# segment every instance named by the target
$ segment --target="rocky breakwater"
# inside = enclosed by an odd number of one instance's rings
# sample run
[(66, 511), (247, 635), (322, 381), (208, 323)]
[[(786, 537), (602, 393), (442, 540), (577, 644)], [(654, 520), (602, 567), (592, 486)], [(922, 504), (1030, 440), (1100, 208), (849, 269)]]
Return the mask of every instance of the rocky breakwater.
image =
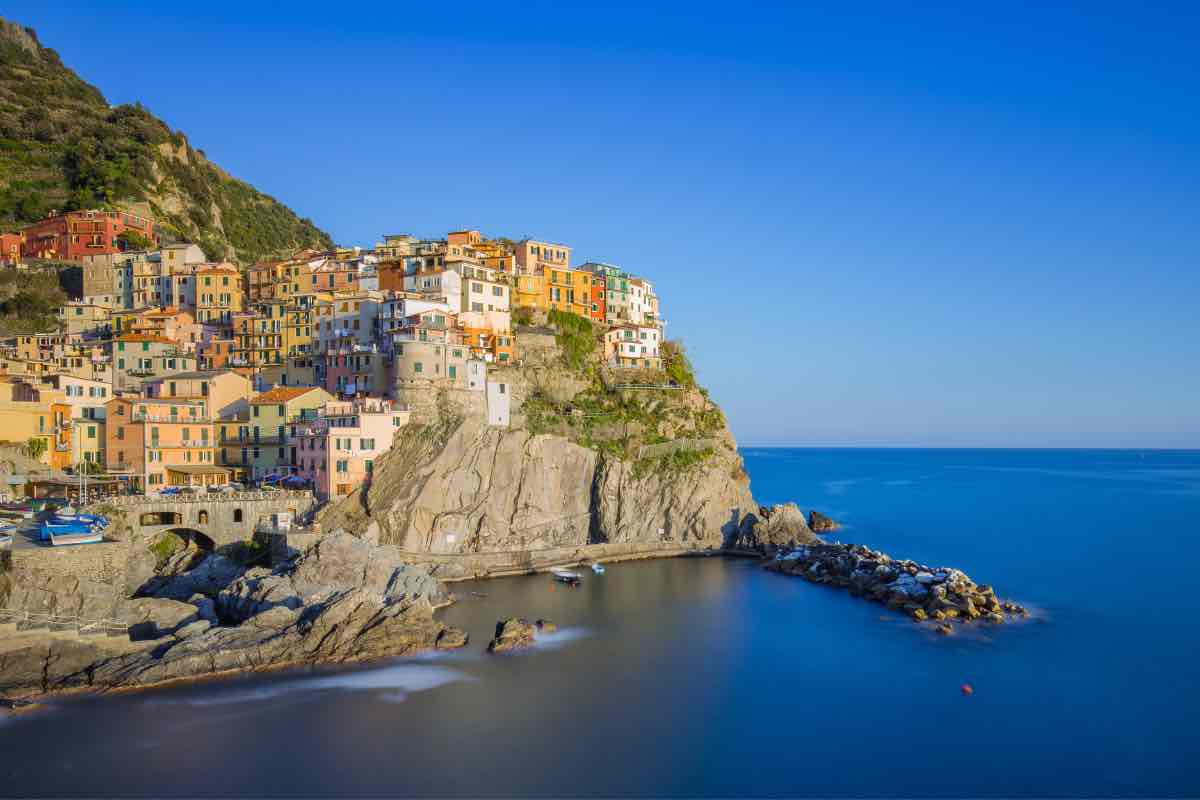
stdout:
[(403, 562), (396, 548), (380, 547), (341, 532), (330, 535), (292, 561), (271, 569), (232, 570), (205, 563), (153, 587), (155, 596), (128, 600), (120, 610), (128, 622), (133, 639), (143, 640), (135, 650), (115, 654), (104, 643), (47, 635), (20, 647), (0, 648), (0, 697), (15, 698), (58, 691), (136, 688), (233, 672), (271, 669), (295, 664), (348, 662), (409, 654), (424, 649), (458, 647), (466, 644), (466, 634), (434, 620), (434, 609), (451, 601), (443, 585), (423, 569)]
[(1028, 611), (1020, 605), (998, 598), (991, 586), (977, 584), (960, 570), (946, 567), (931, 567), (909, 560), (896, 560), (885, 554), (860, 545), (846, 544), (816, 544), (782, 550), (766, 564), (767, 569), (784, 574), (799, 576), (814, 583), (846, 589), (854, 595), (864, 597), (904, 613), (917, 622), (934, 621), (940, 633), (952, 633), (952, 623), (982, 620), (992, 623), (1004, 623), (1008, 617), (1028, 617)]

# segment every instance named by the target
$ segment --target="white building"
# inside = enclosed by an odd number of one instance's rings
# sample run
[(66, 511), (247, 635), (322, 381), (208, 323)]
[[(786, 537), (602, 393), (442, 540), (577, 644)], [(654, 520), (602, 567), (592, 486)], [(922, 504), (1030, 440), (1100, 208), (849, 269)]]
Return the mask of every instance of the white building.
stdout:
[(615, 327), (604, 333), (604, 357), (606, 362), (613, 366), (631, 368), (661, 368), (661, 332), (657, 327), (631, 324)]

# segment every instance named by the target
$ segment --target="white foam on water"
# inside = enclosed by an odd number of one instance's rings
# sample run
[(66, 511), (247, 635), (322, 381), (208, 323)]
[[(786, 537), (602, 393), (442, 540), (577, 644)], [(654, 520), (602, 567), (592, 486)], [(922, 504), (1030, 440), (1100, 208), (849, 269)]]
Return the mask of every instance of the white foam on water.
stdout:
[(552, 633), (540, 632), (535, 632), (534, 639), (534, 648), (539, 649), (557, 649), (579, 640), (590, 637), (592, 633), (589, 629), (580, 627), (560, 629)]
[(197, 706), (236, 704), (274, 699), (287, 695), (331, 691), (359, 691), (396, 690), (402, 695), (432, 689), (452, 682), (473, 680), (467, 674), (455, 669), (423, 663), (406, 662), (385, 667), (344, 673), (310, 677), (247, 689), (232, 689), (202, 696), (185, 697), (147, 701), (153, 704), (183, 704)]

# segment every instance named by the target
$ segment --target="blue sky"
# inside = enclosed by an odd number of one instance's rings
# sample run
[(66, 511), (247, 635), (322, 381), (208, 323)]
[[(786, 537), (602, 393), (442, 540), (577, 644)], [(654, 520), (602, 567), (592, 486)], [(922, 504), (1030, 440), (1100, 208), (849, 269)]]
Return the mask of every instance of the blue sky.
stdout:
[(311, 217), (342, 243), (370, 245), (385, 231), (435, 236), (469, 225), (490, 234), (547, 238), (572, 244), (578, 259), (606, 260), (652, 278), (664, 300), (669, 336), (682, 338), (742, 443), (1046, 446), (1200, 447), (1200, 60), (1197, 4), (1116, 5), (840, 4), (633, 5), (499, 4), (288, 4), (286, 12), (248, 2), (190, 4), (186, 14), (149, 3), (10, 2), (0, 14), (28, 25), (114, 103), (140, 100), (223, 166)]

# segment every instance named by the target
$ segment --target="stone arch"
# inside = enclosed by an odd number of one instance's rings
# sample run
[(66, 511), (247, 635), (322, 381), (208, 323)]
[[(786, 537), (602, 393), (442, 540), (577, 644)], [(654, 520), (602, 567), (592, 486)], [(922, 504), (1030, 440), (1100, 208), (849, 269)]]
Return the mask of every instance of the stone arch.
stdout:
[(176, 512), (162, 511), (155, 511), (153, 512), (145, 512), (139, 515), (139, 524), (143, 526), (168, 525), (179, 525), (184, 523), (182, 514)]
[(204, 509), (200, 509), (197, 514), (197, 524), (208, 524), (209, 520), (209, 516), (208, 511)]
[(233, 522), (238, 523), (243, 522), (244, 518), (243, 511), (241, 508), (233, 508)]
[(179, 527), (170, 529), (163, 533), (173, 534), (181, 539), (186, 543), (193, 544), (197, 549), (209, 552), (213, 551), (216, 546), (214, 540), (205, 534), (192, 528)]

